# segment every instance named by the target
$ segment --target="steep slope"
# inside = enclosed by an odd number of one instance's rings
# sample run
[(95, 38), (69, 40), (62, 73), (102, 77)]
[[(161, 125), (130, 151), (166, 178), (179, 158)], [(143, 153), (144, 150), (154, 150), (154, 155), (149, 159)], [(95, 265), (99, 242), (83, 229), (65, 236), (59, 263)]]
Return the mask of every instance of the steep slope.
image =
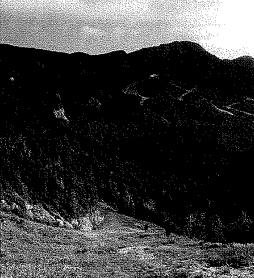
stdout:
[[(0, 45), (1, 97), (0, 107), (1, 139), (1, 155), (4, 162), (1, 168), (1, 190), (9, 188), (21, 194), (28, 194), (33, 200), (48, 202), (64, 215), (77, 214), (80, 206), (87, 209), (96, 200), (103, 198), (108, 204), (117, 206), (120, 212), (150, 221), (183, 232), (189, 224), (188, 220), (193, 214), (206, 212), (204, 233), (211, 239), (218, 240), (217, 230), (210, 224), (214, 218), (224, 225), (225, 235), (228, 239), (233, 235), (242, 238), (246, 231), (242, 231), (236, 223), (243, 221), (242, 212), (254, 220), (251, 191), (253, 146), (253, 99), (254, 83), (252, 63), (242, 63), (243, 59), (222, 60), (204, 50), (201, 46), (195, 43), (183, 41), (147, 48), (128, 54), (121, 51), (95, 56), (80, 53), (68, 54)], [(199, 230), (192, 233), (202, 234)]]

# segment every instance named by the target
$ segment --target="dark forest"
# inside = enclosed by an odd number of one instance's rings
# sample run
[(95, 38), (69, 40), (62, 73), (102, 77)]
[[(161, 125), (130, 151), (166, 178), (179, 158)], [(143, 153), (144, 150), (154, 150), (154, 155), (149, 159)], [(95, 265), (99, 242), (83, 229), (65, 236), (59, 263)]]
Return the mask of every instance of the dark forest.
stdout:
[(15, 192), (34, 203), (38, 202), (50, 204), (66, 217), (78, 215), (80, 206), (87, 210), (98, 200), (102, 199), (121, 213), (158, 224), (169, 231), (195, 238), (217, 242), (253, 242), (254, 220), (252, 185), (252, 171), (254, 128), (254, 65), (252, 57), (242, 57), (232, 60), (220, 59), (206, 51), (196, 43), (182, 41), (143, 49), (128, 54), (123, 51), (94, 56), (83, 53), (70, 54), (4, 45), (0, 45), (0, 88), (1, 92), (0, 111), (0, 149), (1, 155), (0, 180), (1, 199)]

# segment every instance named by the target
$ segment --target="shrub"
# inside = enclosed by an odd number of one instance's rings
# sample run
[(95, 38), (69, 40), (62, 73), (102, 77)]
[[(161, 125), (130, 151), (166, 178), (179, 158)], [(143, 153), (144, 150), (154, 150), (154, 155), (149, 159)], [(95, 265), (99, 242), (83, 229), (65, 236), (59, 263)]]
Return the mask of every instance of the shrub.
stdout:
[(185, 219), (185, 225), (184, 230), (186, 235), (191, 238), (194, 237), (195, 237), (199, 239), (204, 239), (205, 237), (205, 213), (203, 212), (195, 212), (195, 213), (188, 215)]
[(253, 222), (249, 216), (248, 216), (246, 212), (242, 211), (241, 214), (238, 219), (237, 223), (238, 229), (240, 233), (242, 239), (245, 239), (245, 242), (243, 240), (242, 242), (247, 243), (248, 241), (248, 235), (250, 231), (251, 227), (253, 223)]

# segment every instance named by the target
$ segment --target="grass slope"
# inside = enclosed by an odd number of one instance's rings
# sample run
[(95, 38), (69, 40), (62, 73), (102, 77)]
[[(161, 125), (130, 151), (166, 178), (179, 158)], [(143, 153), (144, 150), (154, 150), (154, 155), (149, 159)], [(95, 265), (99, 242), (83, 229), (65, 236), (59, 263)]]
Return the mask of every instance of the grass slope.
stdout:
[(144, 223), (117, 213), (112, 213), (108, 222), (102, 229), (90, 232), (83, 232), (48, 226), (24, 220), (18, 217), (0, 212), (1, 228), (1, 248), (0, 261), (1, 277), (92, 277), (212, 277), (244, 277), (254, 277), (254, 271), (253, 262), (254, 250), (253, 246), (246, 246), (243, 251), (243, 246), (233, 247), (224, 247), (217, 245), (201, 244), (200, 242), (176, 235), (165, 236), (162, 229), (151, 224), (146, 232), (137, 227), (143, 227)]

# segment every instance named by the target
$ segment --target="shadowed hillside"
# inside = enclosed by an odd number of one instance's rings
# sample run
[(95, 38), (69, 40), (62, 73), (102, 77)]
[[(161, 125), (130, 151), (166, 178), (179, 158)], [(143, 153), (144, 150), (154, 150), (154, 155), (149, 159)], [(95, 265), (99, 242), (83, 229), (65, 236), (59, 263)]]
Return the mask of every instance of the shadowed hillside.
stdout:
[[(0, 135), (2, 164), (0, 173), (1, 191), (2, 208), (23, 217), (46, 221), (67, 227), (74, 220), (72, 227), (97, 229), (103, 222), (103, 217), (95, 213), (96, 204), (102, 199), (123, 214), (161, 226), (170, 232), (215, 242), (253, 242), (254, 220), (251, 189), (253, 146), (253, 115), (254, 69), (251, 57), (242, 57), (232, 60), (222, 60), (204, 50), (199, 44), (183, 41), (143, 49), (127, 54), (121, 51), (95, 56), (79, 53), (70, 54), (0, 45), (1, 96), (0, 109), (1, 131)], [(11, 197), (16, 193), (21, 197), (20, 205)], [(88, 216), (93, 225), (87, 224)]]

